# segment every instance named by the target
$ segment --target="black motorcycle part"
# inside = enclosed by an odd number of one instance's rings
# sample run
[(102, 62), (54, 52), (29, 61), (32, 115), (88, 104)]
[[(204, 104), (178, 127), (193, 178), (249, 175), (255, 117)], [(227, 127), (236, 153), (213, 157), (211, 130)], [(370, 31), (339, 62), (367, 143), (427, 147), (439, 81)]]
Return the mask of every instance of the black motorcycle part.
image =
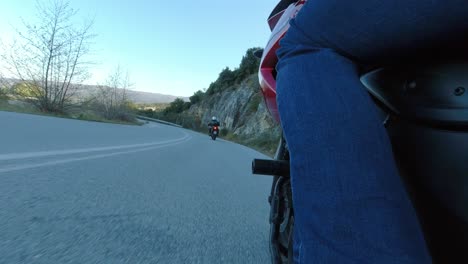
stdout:
[(292, 196), (290, 183), (290, 179), (279, 176), (273, 181), (274, 189), (271, 200), (270, 221), (270, 250), (273, 264), (292, 263), (293, 257), (292, 255), (293, 251), (293, 245), (294, 215), (292, 201)]
[[(378, 69), (364, 75), (361, 79), (373, 97), (391, 140), (400, 174), (406, 186), (418, 214), (425, 237), (433, 259), (434, 263), (468, 263), (468, 80), (468, 63), (449, 62), (451, 63), (431, 63), (424, 65), (412, 65), (395, 68)], [(252, 163), (254, 173), (281, 175), (274, 177), (269, 200), (271, 206), (270, 217), (270, 247), (273, 263), (292, 263), (292, 236), (294, 228), (294, 217), (290, 181), (281, 165), (290, 160), (286, 142), (283, 138), (279, 144), (274, 162), (258, 160)]]
[(393, 147), (400, 174), (405, 182), (418, 214), (427, 242), (435, 263), (468, 263), (468, 92), (468, 63), (458, 62), (436, 63), (424, 65), (413, 65), (396, 68), (386, 68), (378, 69), (364, 75), (361, 79), (369, 91), (380, 104), (384, 105), (382, 109), (391, 116), (386, 125)]
[(454, 131), (435, 128), (397, 119), (390, 121), (387, 130), (391, 139), (396, 159), (400, 168), (400, 174), (408, 186), (408, 190), (418, 213), (428, 246), (433, 256), (435, 263), (468, 263), (468, 132)]
[(367, 87), (368, 91), (399, 117), (419, 123), (445, 129), (460, 130), (466, 131), (468, 127), (468, 92), (465, 91), (468, 89), (468, 63), (464, 62), (449, 62), (445, 63), (441, 63), (422, 65), (410, 65), (399, 67), (380, 68), (365, 74), (361, 77), (361, 81)]
[[(288, 177), (280, 176), (274, 176), (270, 194), (268, 200), (270, 204), (270, 247), (271, 259), (273, 264), (292, 263), (292, 255), (293, 245), (292, 247), (294, 224), (294, 218), (290, 180)], [(285, 141), (282, 137), (273, 160), (281, 163), (289, 161), (289, 152)]]
[(254, 174), (267, 175), (271, 175), (289, 177), (290, 172), (289, 161), (281, 160), (274, 160), (258, 159), (254, 159), (252, 162), (252, 173)]

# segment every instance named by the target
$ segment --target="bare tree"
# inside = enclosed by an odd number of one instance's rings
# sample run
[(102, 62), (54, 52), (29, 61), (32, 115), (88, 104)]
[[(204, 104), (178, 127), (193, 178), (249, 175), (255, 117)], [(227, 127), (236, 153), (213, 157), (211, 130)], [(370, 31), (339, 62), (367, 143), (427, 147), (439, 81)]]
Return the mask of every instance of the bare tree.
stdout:
[(132, 85), (130, 81), (129, 71), (124, 72), (119, 65), (110, 73), (108, 77), (105, 85), (98, 86), (98, 90), (95, 99), (105, 118), (110, 119), (128, 119), (129, 105), (128, 90)]
[(15, 81), (11, 79), (7, 78), (0, 72), (0, 100), (10, 99), (9, 98), (15, 85)]
[(9, 88), (7, 84), (6, 80), (0, 73), (0, 100), (6, 99), (7, 97), (7, 89)]
[(88, 76), (88, 69), (90, 62), (85, 60), (90, 51), (91, 40), (95, 36), (90, 32), (94, 21), (89, 21), (78, 27), (73, 24), (77, 11), (71, 8), (68, 1), (58, 0), (51, 0), (45, 3), (37, 1), (37, 8), (36, 21), (32, 22), (23, 21), (24, 30), (17, 30), (19, 37), (9, 48), (9, 52), (2, 55), (8, 66), (7, 67), (11, 74), (26, 86), (32, 101), (41, 111), (64, 112), (71, 102), (72, 97), (77, 88), (76, 84), (82, 83)]

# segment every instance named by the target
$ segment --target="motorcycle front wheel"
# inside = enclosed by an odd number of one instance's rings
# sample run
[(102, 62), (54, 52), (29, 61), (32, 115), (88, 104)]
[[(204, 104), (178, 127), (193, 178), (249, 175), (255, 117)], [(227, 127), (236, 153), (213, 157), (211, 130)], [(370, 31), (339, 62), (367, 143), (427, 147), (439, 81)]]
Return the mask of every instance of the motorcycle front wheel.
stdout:
[[(270, 250), (272, 259), (272, 263), (276, 264), (293, 262), (293, 244), (294, 222), (294, 213), (292, 201), (292, 196), (290, 178), (285, 176), (274, 176), (270, 196), (268, 200), (270, 204)], [(289, 161), (289, 154), (285, 140), (281, 138), (275, 156), (276, 160), (284, 160)]]

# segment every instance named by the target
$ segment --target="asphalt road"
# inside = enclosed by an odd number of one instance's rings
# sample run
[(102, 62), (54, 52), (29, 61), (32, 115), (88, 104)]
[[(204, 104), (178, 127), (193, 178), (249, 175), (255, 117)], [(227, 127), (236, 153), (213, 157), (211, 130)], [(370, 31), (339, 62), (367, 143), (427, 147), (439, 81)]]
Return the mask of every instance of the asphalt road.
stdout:
[(240, 145), (221, 140), (213, 141), (207, 136), (179, 128), (153, 123), (143, 126), (126, 126), (4, 112), (0, 112), (0, 263), (158, 263), (269, 263), (268, 240), (268, 214), (267, 197), (272, 179), (265, 176), (252, 176), (250, 169), (251, 159), (264, 157), (259, 153)]

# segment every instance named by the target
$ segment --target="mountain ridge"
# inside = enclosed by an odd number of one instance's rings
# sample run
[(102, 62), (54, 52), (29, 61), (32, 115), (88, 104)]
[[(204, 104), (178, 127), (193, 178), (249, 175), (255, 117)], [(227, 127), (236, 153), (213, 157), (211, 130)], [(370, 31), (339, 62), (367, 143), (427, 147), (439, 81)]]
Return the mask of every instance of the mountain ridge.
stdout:
[[(137, 104), (148, 104), (169, 103), (173, 101), (178, 98), (188, 102), (189, 98), (184, 96), (178, 96), (172, 95), (153, 92), (139, 91), (131, 89), (126, 89), (129, 99), (133, 102)], [(76, 97), (85, 98), (92, 96), (97, 91), (99, 87), (107, 87), (109, 86), (101, 85), (79, 84), (74, 84), (76, 88), (75, 95)], [(18, 79), (9, 78), (5, 78), (2, 82), (4, 87), (12, 87), (17, 84), (23, 82)]]

